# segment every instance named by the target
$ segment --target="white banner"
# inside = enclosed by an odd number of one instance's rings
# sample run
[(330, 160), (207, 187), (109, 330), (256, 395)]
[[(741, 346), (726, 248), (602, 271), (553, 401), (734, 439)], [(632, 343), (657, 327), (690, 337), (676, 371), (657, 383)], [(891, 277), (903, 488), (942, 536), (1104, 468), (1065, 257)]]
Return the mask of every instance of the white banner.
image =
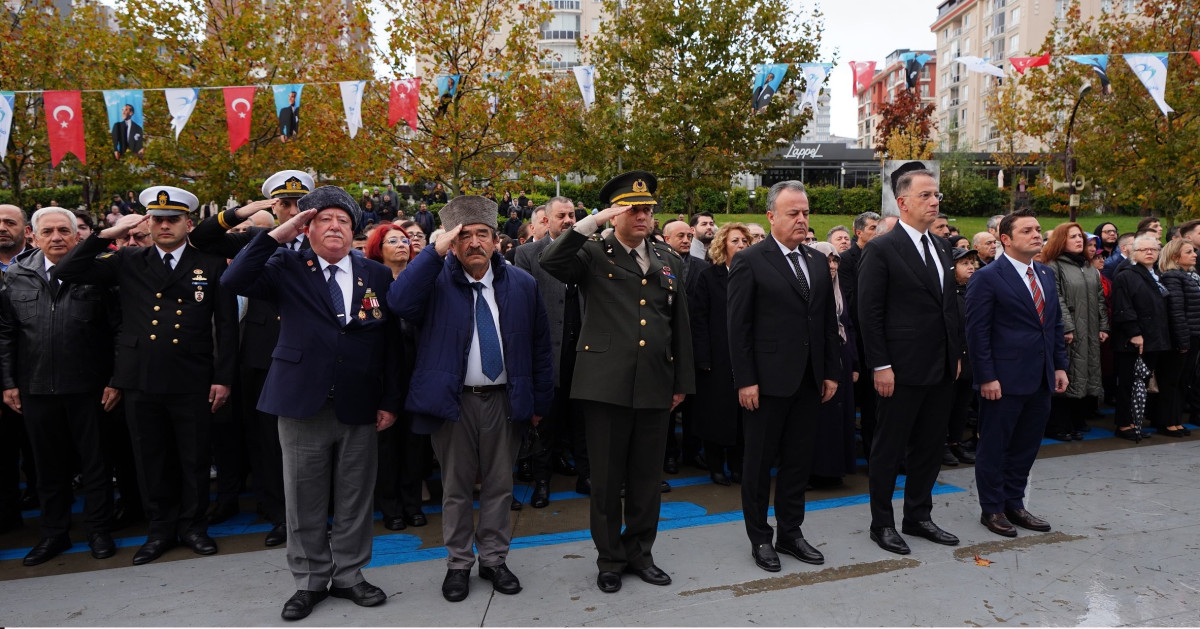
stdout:
[(968, 71), (990, 74), (999, 78), (1006, 78), (1004, 70), (996, 66), (985, 61), (981, 58), (974, 56), (960, 56), (954, 60), (965, 66)]
[(1167, 65), (1168, 53), (1145, 53), (1143, 54), (1128, 54), (1122, 55), (1127, 63), (1142, 82), (1164, 115), (1168, 114), (1174, 111), (1165, 101), (1165, 89), (1167, 78)]
[(349, 135), (353, 139), (358, 131), (363, 126), (361, 114), (361, 103), (365, 81), (344, 81), (339, 83)]
[(585, 106), (585, 108), (589, 108), (595, 102), (595, 90), (594, 86), (595, 70), (594, 64), (585, 66), (577, 66), (572, 68), (577, 80)]
[(193, 113), (198, 99), (199, 90), (195, 88), (167, 88), (164, 92), (172, 119), (171, 126), (174, 130), (176, 140)]
[(0, 92), (0, 159), (6, 158), (7, 150), (7, 144), (9, 143), (15, 98), (13, 92)]
[(809, 105), (815, 113), (818, 107), (818, 102), (820, 91), (832, 65), (827, 63), (811, 63), (807, 64), (800, 64), (801, 71), (805, 81), (805, 91), (801, 99), (802, 106)]

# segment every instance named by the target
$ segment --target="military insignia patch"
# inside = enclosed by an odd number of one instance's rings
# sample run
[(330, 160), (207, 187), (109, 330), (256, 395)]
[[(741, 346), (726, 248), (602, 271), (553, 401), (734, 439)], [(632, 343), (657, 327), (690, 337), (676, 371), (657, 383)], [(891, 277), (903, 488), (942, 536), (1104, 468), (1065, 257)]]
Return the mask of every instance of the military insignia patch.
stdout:
[(202, 290), (196, 290), (194, 294), (196, 303), (200, 303), (203, 302), (206, 293)]

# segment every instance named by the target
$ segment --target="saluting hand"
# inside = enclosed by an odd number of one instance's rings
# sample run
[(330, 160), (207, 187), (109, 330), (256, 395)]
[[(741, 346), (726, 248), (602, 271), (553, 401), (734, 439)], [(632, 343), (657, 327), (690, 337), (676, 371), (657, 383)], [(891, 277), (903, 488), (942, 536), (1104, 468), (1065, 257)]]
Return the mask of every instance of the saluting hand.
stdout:
[(149, 219), (149, 215), (130, 214), (121, 217), (115, 224), (100, 232), (99, 235), (102, 238), (115, 240), (123, 238), (132, 230), (145, 221)]
[(266, 210), (270, 210), (275, 204), (277, 200), (267, 199), (250, 202), (234, 211), (234, 215), (241, 219), (248, 219), (259, 211)]
[(439, 236), (435, 244), (435, 251), (439, 256), (444, 257), (449, 251), (462, 229), (462, 224), (459, 224)]
[(631, 206), (617, 204), (598, 212), (595, 216), (598, 225), (602, 226), (616, 216), (628, 212), (631, 208)]
[(289, 220), (274, 229), (269, 233), (271, 237), (281, 244), (290, 242), (302, 233), (303, 229), (314, 217), (318, 210), (314, 208), (300, 212)]

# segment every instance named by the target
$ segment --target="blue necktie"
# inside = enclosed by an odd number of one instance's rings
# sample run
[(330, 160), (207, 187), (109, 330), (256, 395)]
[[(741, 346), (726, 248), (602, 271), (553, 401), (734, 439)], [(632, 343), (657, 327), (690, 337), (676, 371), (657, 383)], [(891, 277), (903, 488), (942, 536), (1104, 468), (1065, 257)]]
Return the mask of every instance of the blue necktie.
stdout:
[(475, 309), (475, 318), (479, 341), (482, 371), (490, 380), (495, 381), (503, 371), (503, 360), (498, 335), (489, 305), (483, 294), (484, 284), (475, 281), (472, 285), (476, 292)]
[(343, 294), (341, 288), (336, 280), (336, 274), (339, 268), (330, 264), (327, 268), (329, 272), (329, 278), (327, 283), (329, 292), (334, 309), (338, 316), (340, 321), (344, 323), (345, 317), (345, 306)]

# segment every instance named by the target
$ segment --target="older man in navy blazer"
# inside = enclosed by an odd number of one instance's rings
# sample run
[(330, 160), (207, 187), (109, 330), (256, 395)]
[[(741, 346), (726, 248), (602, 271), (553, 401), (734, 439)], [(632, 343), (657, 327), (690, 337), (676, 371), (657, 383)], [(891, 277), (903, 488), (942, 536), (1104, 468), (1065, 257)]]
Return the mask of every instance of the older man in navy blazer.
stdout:
[[(233, 261), (221, 284), (247, 297), (275, 302), (281, 315), (279, 337), (257, 409), (278, 416), (278, 429), (283, 458), (289, 565), (298, 589), (285, 605), (281, 617), (294, 621), (308, 616), (314, 606), (329, 595), (349, 599), (361, 606), (379, 605), (387, 598), (383, 591), (365, 581), (361, 570), (371, 559), (373, 491), (377, 464), (377, 431), (391, 426), (401, 405), (404, 385), (390, 369), (399, 362), (396, 326), (385, 300), (393, 276), (387, 267), (351, 252), (353, 227), (361, 218), (361, 211), (347, 192), (329, 185), (300, 198), (298, 215), (268, 233), (259, 233)], [(312, 249), (296, 251), (279, 246), (292, 241), (304, 229)], [(331, 488), (334, 502), (332, 530), (327, 534), (326, 525)]]
[(1066, 390), (1068, 360), (1054, 271), (1032, 259), (1042, 248), (1041, 227), (1032, 212), (1024, 209), (1004, 217), (998, 229), (1005, 250), (995, 261), (975, 273), (966, 292), (966, 328), (968, 351), (976, 385), (980, 392), (979, 421), (980, 436), (975, 472), (982, 514), (981, 521), (990, 531), (1013, 538), (1018, 534), (1013, 525), (1036, 531), (1050, 531), (1050, 524), (1026, 511), (1023, 500), (1029, 472), (1036, 457), (1050, 410), (1051, 391), (1060, 393)]

